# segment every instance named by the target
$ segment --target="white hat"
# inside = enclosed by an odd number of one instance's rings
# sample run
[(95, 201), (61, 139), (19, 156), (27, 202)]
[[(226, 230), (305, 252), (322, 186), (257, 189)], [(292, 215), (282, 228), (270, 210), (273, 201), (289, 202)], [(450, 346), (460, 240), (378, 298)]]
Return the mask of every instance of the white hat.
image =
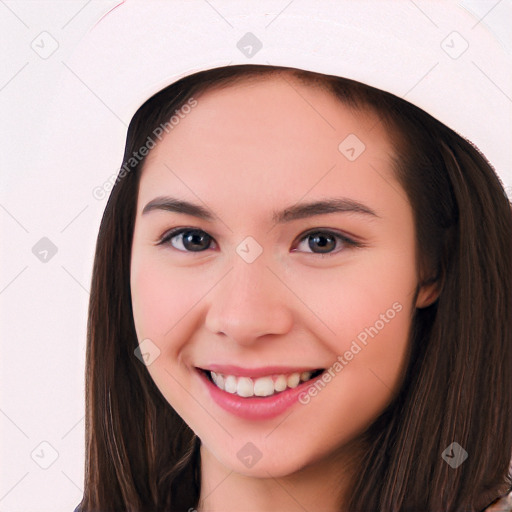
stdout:
[(327, 0), (257, 1), (155, 0), (126, 0), (110, 11), (91, 29), (67, 64), (74, 80), (78, 77), (124, 125), (123, 132), (138, 107), (153, 94), (186, 75), (209, 68), (248, 63), (291, 67), (350, 78), (392, 93), (418, 106), (475, 144), (491, 162), (506, 183), (512, 183), (512, 58), (487, 27), (456, 2), (444, 0), (425, 3), (422, 8), (411, 0)]

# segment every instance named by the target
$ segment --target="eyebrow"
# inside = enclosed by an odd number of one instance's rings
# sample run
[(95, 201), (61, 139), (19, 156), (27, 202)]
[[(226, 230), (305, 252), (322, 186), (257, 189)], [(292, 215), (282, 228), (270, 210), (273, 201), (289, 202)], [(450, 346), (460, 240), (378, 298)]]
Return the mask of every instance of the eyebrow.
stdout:
[[(347, 198), (335, 198), (337, 197), (299, 204), (288, 207), (281, 211), (273, 212), (272, 221), (277, 224), (280, 224), (318, 215), (334, 213), (345, 213), (347, 212), (366, 215), (375, 217), (379, 217), (376, 212), (367, 206), (357, 201)], [(211, 211), (200, 205), (184, 200), (168, 196), (160, 196), (147, 203), (142, 212), (142, 216), (154, 210), (160, 210), (185, 214), (190, 215), (208, 221), (213, 221), (216, 217)]]

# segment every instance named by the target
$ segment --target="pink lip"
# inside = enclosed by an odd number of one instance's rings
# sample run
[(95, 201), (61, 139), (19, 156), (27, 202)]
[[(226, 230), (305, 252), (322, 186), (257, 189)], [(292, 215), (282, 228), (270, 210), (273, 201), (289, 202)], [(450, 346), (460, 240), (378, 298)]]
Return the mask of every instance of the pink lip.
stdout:
[[(281, 414), (297, 402), (300, 394), (307, 391), (308, 387), (314, 384), (321, 375), (304, 383), (300, 383), (296, 388), (290, 388), (278, 394), (267, 397), (253, 397), (245, 398), (222, 390), (213, 384), (208, 378), (204, 372), (196, 369), (197, 373), (210, 394), (213, 401), (226, 411), (231, 413), (241, 418), (249, 420), (263, 420), (273, 418)], [(283, 368), (280, 368), (279, 372), (283, 373)], [(268, 372), (269, 368), (264, 370)]]
[(239, 367), (240, 366), (230, 365), (211, 364), (202, 368), (206, 370), (214, 371), (215, 373), (219, 373), (223, 375), (229, 375), (245, 377), (258, 377), (283, 374), (286, 375), (294, 373), (301, 373), (305, 371), (315, 371), (321, 368), (320, 367), (316, 368), (296, 367), (271, 366), (255, 368), (252, 369)]

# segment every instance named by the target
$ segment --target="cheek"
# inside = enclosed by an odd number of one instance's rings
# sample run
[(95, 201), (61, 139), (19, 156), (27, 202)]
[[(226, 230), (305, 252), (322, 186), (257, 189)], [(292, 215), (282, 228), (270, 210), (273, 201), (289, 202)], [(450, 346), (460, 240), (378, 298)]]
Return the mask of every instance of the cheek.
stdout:
[(187, 412), (186, 401), (181, 384), (186, 377), (175, 365), (183, 340), (187, 337), (179, 330), (183, 327), (179, 322), (193, 307), (194, 301), (194, 295), (191, 291), (191, 282), (183, 279), (183, 273), (178, 269), (171, 269), (156, 258), (145, 255), (141, 252), (133, 254), (131, 270), (131, 291), (134, 322), (139, 344), (145, 340), (150, 340), (153, 354), (157, 353), (154, 345), (159, 350), (158, 354), (147, 367), (148, 372), (155, 383), (170, 404), (181, 414)]
[[(309, 412), (303, 416), (295, 435), (300, 436), (301, 432), (322, 429), (325, 435), (318, 438), (312, 451), (316, 453), (328, 453), (334, 446), (343, 444), (372, 423), (381, 413), (400, 389), (406, 368), (409, 334), (413, 310), (411, 291), (415, 285), (414, 265), (404, 260), (381, 259), (378, 265), (369, 264), (363, 269), (352, 268), (338, 278), (320, 282), (311, 280), (308, 287), (312, 292), (308, 305), (335, 334), (322, 327), (321, 331), (327, 333), (323, 340), (334, 357), (324, 384), (303, 399)], [(302, 282), (310, 282), (303, 277)]]
[(400, 359), (402, 349), (407, 344), (413, 304), (412, 300), (416, 284), (416, 274), (412, 251), (401, 254), (391, 250), (376, 252), (367, 257), (356, 257), (345, 265), (324, 272), (311, 268), (304, 268), (287, 282), (305, 304), (308, 310), (303, 319), (310, 318), (315, 324), (315, 332), (331, 351), (339, 355), (351, 350), (358, 352), (357, 342), (361, 349), (356, 359), (372, 359), (392, 362), (394, 358)]
[(164, 327), (165, 312), (175, 303), (168, 287), (166, 286), (159, 270), (156, 266), (141, 263), (132, 267), (131, 284), (132, 303), (135, 327), (140, 341), (144, 338), (159, 338), (158, 334)]
[(131, 272), (131, 290), (134, 321), (139, 340), (146, 338), (158, 340), (163, 340), (176, 323), (192, 306), (194, 296), (190, 281), (187, 283), (179, 269), (172, 270), (167, 267), (157, 258), (142, 257), (133, 257)]

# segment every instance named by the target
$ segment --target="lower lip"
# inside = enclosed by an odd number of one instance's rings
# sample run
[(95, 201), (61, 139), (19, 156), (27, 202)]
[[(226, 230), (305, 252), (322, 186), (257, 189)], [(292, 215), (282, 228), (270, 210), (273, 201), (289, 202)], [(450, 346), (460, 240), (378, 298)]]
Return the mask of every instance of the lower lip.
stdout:
[(274, 395), (266, 397), (251, 397), (245, 398), (222, 390), (212, 383), (203, 371), (196, 369), (201, 379), (206, 386), (213, 401), (223, 409), (241, 418), (251, 420), (263, 420), (273, 418), (278, 416), (298, 402), (299, 395), (304, 392), (322, 376), (321, 374), (315, 378), (300, 384), (295, 388), (289, 388), (284, 391)]

